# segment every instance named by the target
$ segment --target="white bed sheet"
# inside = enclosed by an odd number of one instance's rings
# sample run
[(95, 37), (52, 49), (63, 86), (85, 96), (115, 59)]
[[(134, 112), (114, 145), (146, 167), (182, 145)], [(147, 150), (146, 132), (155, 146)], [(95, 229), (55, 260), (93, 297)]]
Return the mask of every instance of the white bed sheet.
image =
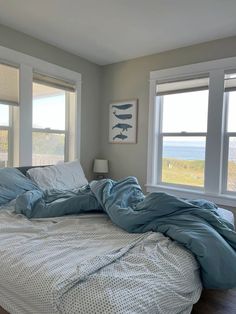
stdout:
[(202, 287), (199, 275), (199, 266), (192, 254), (178, 244), (159, 233), (130, 234), (113, 225), (107, 216), (102, 214), (46, 219), (30, 220), (9, 211), (0, 211), (0, 305), (12, 314), (83, 313), (89, 314), (122, 313), (161, 313), (165, 314), (190, 313), (193, 305), (200, 297)]

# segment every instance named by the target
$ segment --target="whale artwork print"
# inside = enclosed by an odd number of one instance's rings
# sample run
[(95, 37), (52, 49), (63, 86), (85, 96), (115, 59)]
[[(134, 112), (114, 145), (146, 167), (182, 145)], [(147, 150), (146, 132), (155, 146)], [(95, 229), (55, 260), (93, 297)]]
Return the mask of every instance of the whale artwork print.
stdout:
[(116, 125), (111, 128), (113, 129), (117, 128), (122, 129), (123, 133), (125, 131), (128, 131), (129, 128), (133, 128), (133, 126), (128, 124), (122, 123), (117, 123)]
[(120, 110), (126, 110), (132, 107), (134, 105), (132, 104), (125, 104), (121, 105), (112, 105), (112, 107)]
[(124, 143), (137, 143), (137, 100), (126, 100), (119, 102), (114, 102), (109, 105), (109, 143), (123, 144)]
[(115, 110), (113, 113), (118, 119), (120, 119), (124, 120), (131, 119), (132, 118), (132, 114), (117, 114)]
[(127, 139), (127, 136), (121, 133), (116, 135), (113, 137), (113, 140), (118, 139), (124, 140)]

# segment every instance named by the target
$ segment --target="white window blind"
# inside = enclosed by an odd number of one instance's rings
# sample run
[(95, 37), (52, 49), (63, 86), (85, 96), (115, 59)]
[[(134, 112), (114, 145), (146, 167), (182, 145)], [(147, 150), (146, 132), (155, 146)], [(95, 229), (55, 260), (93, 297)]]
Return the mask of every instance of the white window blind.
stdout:
[(19, 70), (15, 67), (3, 64), (0, 64), (0, 103), (5, 104), (18, 106), (19, 104)]
[(209, 85), (209, 77), (197, 77), (199, 78), (184, 79), (173, 81), (165, 81), (157, 82), (156, 90), (156, 94), (160, 96), (163, 95), (180, 93), (194, 91), (199, 90), (203, 90), (208, 89)]

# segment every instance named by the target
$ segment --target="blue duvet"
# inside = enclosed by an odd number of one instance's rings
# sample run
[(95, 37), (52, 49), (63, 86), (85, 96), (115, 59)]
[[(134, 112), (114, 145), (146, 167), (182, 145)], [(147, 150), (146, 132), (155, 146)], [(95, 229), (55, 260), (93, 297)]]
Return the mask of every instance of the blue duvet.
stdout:
[(16, 207), (16, 212), (25, 214), (28, 217), (45, 217), (58, 216), (66, 214), (77, 214), (94, 210), (104, 211), (116, 225), (129, 232), (142, 233), (149, 231), (160, 232), (179, 242), (194, 254), (201, 267), (201, 276), (203, 284), (205, 288), (227, 289), (236, 287), (236, 234), (232, 225), (218, 216), (215, 205), (210, 202), (202, 200), (190, 201), (185, 200), (163, 193), (152, 193), (145, 197), (135, 177), (129, 177), (119, 181), (108, 180), (94, 181), (84, 189), (80, 190), (74, 194), (69, 194), (72, 192), (64, 192), (64, 195), (57, 191), (52, 193), (33, 191), (27, 192), (17, 198)]

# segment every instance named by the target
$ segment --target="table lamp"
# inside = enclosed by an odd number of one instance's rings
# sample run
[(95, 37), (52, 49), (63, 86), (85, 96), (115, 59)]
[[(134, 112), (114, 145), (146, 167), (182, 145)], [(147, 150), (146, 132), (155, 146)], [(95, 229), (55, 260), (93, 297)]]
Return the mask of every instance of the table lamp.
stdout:
[(102, 159), (95, 159), (94, 162), (93, 171), (96, 175), (96, 179), (101, 179), (105, 178), (105, 175), (104, 174), (108, 173), (108, 160)]

